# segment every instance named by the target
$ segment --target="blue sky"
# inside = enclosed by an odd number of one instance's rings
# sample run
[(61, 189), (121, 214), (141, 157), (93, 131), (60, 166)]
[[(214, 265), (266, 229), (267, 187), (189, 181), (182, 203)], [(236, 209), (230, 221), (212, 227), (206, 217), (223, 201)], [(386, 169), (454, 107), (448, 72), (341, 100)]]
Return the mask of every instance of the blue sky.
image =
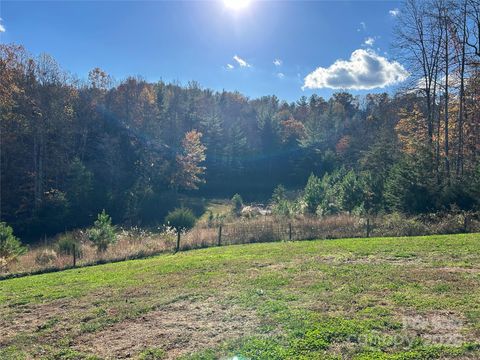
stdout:
[(150, 81), (177, 81), (185, 85), (189, 80), (198, 81), (202, 86), (220, 90), (237, 90), (252, 98), (272, 94), (289, 101), (297, 100), (302, 95), (310, 96), (313, 92), (328, 98), (338, 88), (349, 90), (356, 95), (370, 92), (391, 91), (408, 76), (401, 64), (395, 62), (392, 49), (393, 28), (400, 2), (376, 1), (251, 1), (242, 9), (235, 9), (227, 5), (225, 1), (150, 1), (146, 2), (106, 1), (75, 1), (33, 2), (0, 0), (0, 42), (5, 43), (15, 42), (24, 45), (32, 54), (49, 53), (67, 70), (83, 78), (91, 68), (98, 66), (119, 80), (129, 75), (139, 75)]

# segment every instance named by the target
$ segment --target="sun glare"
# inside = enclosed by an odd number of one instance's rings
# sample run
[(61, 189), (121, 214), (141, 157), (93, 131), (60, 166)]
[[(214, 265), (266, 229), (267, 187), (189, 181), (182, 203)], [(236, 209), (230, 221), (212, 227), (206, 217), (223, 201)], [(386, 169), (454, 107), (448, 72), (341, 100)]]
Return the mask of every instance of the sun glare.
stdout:
[(251, 0), (224, 0), (224, 2), (225, 6), (236, 11), (241, 10), (247, 7), (248, 7), (251, 2)]

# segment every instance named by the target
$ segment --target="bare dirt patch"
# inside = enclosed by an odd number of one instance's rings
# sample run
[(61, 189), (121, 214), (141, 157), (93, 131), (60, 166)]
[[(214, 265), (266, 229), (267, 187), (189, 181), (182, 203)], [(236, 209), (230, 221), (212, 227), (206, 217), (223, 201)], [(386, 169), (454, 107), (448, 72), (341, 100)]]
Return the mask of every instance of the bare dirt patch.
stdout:
[(1, 331), (0, 336), (0, 345), (7, 345), (10, 340), (20, 333), (32, 333), (42, 329), (53, 321), (60, 321), (63, 319), (68, 319), (69, 315), (74, 311), (80, 311), (86, 308), (84, 304), (74, 303), (70, 300), (64, 299), (60, 299), (49, 303), (41, 304), (16, 306), (12, 311), (5, 311), (0, 308), (0, 327)]
[(93, 333), (84, 335), (77, 339), (74, 347), (79, 350), (109, 359), (132, 358), (144, 349), (155, 347), (163, 349), (167, 355), (166, 359), (174, 359), (181, 355), (219, 345), (226, 340), (238, 338), (251, 333), (259, 325), (259, 321), (253, 313), (235, 306), (224, 306), (212, 299), (199, 302), (181, 301), (166, 305), (159, 309), (148, 313), (138, 318), (123, 321), (103, 330)]
[[(88, 314), (91, 310), (95, 309), (95, 299), (108, 299), (113, 297), (112, 291), (107, 292), (103, 291), (98, 291), (79, 299), (69, 298), (64, 298), (42, 303), (37, 303), (0, 307), (0, 346), (6, 346), (18, 335), (24, 333), (29, 334), (36, 333), (50, 327), (58, 327), (59, 324), (66, 325), (70, 324), (73, 316), (80, 314)], [(150, 289), (140, 288), (125, 290), (123, 296), (126, 299), (133, 299), (146, 296), (150, 293)]]
[(381, 265), (385, 264), (396, 265), (411, 265), (422, 264), (422, 259), (415, 257), (381, 257), (372, 255), (372, 256), (348, 258), (337, 260), (338, 264), (366, 264)]
[(464, 327), (465, 322), (459, 315), (452, 312), (437, 312), (419, 313), (414, 313), (404, 314), (402, 317), (403, 327), (407, 334), (417, 336), (422, 338), (427, 342), (432, 344), (451, 345), (459, 345), (465, 341), (466, 339), (462, 331)]
[(442, 267), (436, 269), (443, 272), (454, 273), (461, 273), (476, 274), (480, 274), (480, 269), (478, 268), (473, 268), (455, 267)]

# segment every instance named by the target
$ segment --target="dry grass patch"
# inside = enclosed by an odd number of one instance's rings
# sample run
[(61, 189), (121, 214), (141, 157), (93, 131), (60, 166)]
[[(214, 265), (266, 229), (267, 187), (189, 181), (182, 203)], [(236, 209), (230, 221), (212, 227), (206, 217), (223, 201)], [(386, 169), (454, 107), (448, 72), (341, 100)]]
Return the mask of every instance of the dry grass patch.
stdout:
[(207, 300), (194, 302), (186, 300), (169, 304), (134, 319), (129, 319), (97, 332), (83, 335), (75, 340), (74, 348), (87, 353), (92, 353), (103, 358), (109, 359), (130, 358), (148, 348), (162, 348), (166, 354), (166, 359), (174, 359), (181, 355), (217, 346), (227, 340), (239, 338), (254, 331), (259, 325), (259, 321), (254, 312), (251, 312), (239, 307), (222, 305), (214, 299)]
[(50, 303), (34, 305), (16, 306), (14, 311), (4, 316), (0, 317), (0, 327), (1, 331), (0, 342), (0, 346), (6, 346), (18, 335), (24, 333), (35, 333), (53, 324), (63, 320), (68, 320), (72, 313), (78, 311), (82, 311), (86, 309), (88, 305), (75, 304), (68, 300), (62, 299)]
[(460, 345), (466, 341), (471, 339), (467, 339), (464, 333), (465, 321), (460, 315), (449, 311), (429, 311), (431, 312), (417, 313), (406, 313), (402, 315), (403, 330), (412, 338), (419, 337), (424, 340), (427, 344)]

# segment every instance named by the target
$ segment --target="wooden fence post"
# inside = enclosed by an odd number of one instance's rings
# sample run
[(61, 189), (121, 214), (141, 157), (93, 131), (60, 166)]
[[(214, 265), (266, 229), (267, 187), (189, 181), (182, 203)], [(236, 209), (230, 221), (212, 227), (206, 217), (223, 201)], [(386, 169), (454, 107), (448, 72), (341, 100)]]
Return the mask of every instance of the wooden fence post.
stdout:
[(292, 224), (290, 221), (289, 226), (289, 241), (293, 240), (292, 239)]
[(369, 238), (370, 234), (370, 219), (371, 218), (367, 217), (366, 230), (366, 237)]
[(178, 252), (180, 249), (180, 238), (181, 234), (179, 229), (177, 232), (177, 237), (176, 248), (175, 252)]
[(72, 247), (73, 249), (73, 267), (76, 267), (76, 245), (74, 242)]
[(218, 235), (218, 246), (221, 246), (222, 229), (222, 225), (219, 226)]
[(469, 224), (469, 218), (468, 213), (465, 213), (464, 216), (464, 233), (467, 233), (468, 232)]

